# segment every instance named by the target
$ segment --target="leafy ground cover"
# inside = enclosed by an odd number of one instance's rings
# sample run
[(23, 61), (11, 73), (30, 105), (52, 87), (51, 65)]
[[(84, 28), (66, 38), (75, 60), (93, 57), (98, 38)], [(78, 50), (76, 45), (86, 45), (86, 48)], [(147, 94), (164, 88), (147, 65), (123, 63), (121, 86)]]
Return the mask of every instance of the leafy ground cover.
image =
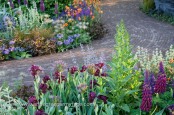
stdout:
[[(29, 1), (25, 0), (24, 2), (20, 1), (15, 1), (9, 0), (9, 2), (2, 1), (4, 5), (0, 6), (0, 59), (3, 60), (16, 59), (27, 58), (32, 56), (36, 56), (48, 54), (58, 52), (62, 52), (72, 48), (74, 48), (84, 43), (90, 43), (91, 39), (95, 39), (103, 35), (105, 32), (100, 22), (100, 15), (102, 12), (100, 8), (100, 2), (95, 0), (90, 1), (86, 0), (86, 1), (77, 0), (71, 1), (73, 0), (60, 1), (56, 2), (51, 0), (50, 2), (41, 0), (39, 1)], [(32, 3), (34, 5), (29, 5)], [(101, 33), (97, 32), (100, 31)]]
[(174, 50), (173, 46), (167, 51), (165, 56), (162, 55), (161, 51), (157, 50), (153, 52), (152, 56), (150, 56), (146, 49), (140, 48), (134, 56), (131, 52), (130, 38), (123, 21), (117, 28), (117, 33), (115, 36), (115, 41), (116, 43), (114, 47), (115, 51), (110, 62), (99, 61), (96, 63), (81, 64), (81, 66), (75, 65), (71, 67), (66, 67), (66, 63), (62, 61), (58, 61), (53, 64), (54, 71), (43, 74), (44, 69), (38, 65), (32, 65), (29, 70), (30, 73), (33, 78), (33, 91), (28, 87), (30, 94), (21, 95), (21, 92), (25, 92), (22, 87), (17, 90), (18, 93), (12, 92), (8, 86), (1, 86), (0, 104), (1, 102), (0, 113), (3, 114), (9, 113), (15, 115), (39, 115), (70, 114), (85, 114), (91, 115), (95, 114), (108, 115), (122, 114), (139, 115), (162, 115), (162, 114), (166, 115), (170, 114), (174, 111), (173, 106), (173, 76)]

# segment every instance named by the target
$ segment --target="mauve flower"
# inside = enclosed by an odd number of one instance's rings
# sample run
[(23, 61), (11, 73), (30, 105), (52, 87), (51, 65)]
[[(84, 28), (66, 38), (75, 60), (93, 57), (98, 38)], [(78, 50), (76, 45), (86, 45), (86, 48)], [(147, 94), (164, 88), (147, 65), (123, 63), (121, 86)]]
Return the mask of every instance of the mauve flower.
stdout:
[(107, 102), (108, 97), (107, 97), (103, 95), (98, 95), (97, 97), (98, 99), (103, 100), (104, 104), (108, 103)]
[(163, 67), (163, 62), (160, 62), (159, 65), (159, 73), (161, 74), (165, 74), (164, 65)]
[(51, 78), (47, 75), (43, 77), (43, 82), (46, 83), (47, 83), (47, 81), (51, 80), (49, 79)]
[(164, 93), (166, 90), (167, 83), (166, 74), (159, 74), (157, 80), (155, 84), (155, 93)]
[(70, 73), (73, 74), (78, 71), (78, 68), (75, 66), (74, 66), (70, 68)]
[(3, 52), (3, 54), (8, 55), (10, 53), (9, 49), (5, 49)]
[(96, 97), (96, 93), (94, 92), (90, 92), (88, 98), (89, 98), (89, 102), (92, 103), (93, 103), (93, 102)]
[(15, 41), (11, 41), (10, 40), (9, 45), (11, 45), (15, 44)]
[(170, 115), (174, 115), (174, 104), (167, 107), (167, 108), (169, 111)]
[(39, 90), (40, 89), (43, 91), (41, 92), (45, 94), (48, 88), (47, 84), (43, 83), (42, 82), (39, 86)]
[(79, 71), (81, 72), (85, 72), (87, 70), (87, 66), (83, 65), (81, 70)]
[(66, 82), (66, 80), (67, 80), (65, 76), (63, 75), (60, 76), (60, 72), (56, 71), (54, 74), (55, 77), (53, 77), (57, 80), (58, 80), (59, 85), (62, 81)]
[(32, 65), (29, 71), (30, 71), (32, 76), (34, 77), (40, 73), (41, 71), (42, 73), (42, 69), (41, 66), (33, 65)]
[(43, 13), (45, 10), (44, 0), (40, 0), (40, 9)]
[(28, 5), (28, 0), (24, 0), (24, 5), (28, 6), (26, 5)]
[(54, 13), (57, 14), (58, 14), (58, 3), (56, 1), (55, 5), (55, 9)]
[(145, 74), (145, 78), (143, 86), (142, 100), (140, 108), (142, 111), (146, 111), (146, 112), (150, 111), (150, 110), (152, 106), (152, 91), (149, 83), (148, 76), (148, 71), (146, 71)]
[(35, 114), (36, 115), (49, 115), (47, 114), (42, 110), (41, 111), (40, 109), (36, 111)]
[(90, 89), (92, 89), (92, 84), (93, 86), (93, 87), (100, 84), (97, 83), (97, 80), (93, 79), (95, 80), (90, 80)]
[(33, 104), (35, 106), (39, 105), (38, 104), (38, 102), (35, 96), (31, 96), (30, 98), (29, 96), (29, 104)]

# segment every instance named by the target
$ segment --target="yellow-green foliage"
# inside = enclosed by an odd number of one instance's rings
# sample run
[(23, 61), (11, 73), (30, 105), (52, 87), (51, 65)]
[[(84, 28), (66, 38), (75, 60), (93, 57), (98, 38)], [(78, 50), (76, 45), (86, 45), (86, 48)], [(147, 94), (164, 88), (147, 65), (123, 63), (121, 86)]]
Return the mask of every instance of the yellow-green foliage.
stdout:
[(142, 8), (145, 12), (149, 12), (148, 11), (155, 8), (155, 5), (154, 0), (143, 0), (142, 7)]

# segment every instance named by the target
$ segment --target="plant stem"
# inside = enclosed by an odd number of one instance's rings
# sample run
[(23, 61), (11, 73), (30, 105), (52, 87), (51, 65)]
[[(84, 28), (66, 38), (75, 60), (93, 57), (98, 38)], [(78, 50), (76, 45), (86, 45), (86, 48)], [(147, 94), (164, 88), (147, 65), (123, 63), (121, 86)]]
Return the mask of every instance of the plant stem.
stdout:
[(157, 108), (157, 105), (154, 110), (151, 114), (152, 115), (154, 114)]

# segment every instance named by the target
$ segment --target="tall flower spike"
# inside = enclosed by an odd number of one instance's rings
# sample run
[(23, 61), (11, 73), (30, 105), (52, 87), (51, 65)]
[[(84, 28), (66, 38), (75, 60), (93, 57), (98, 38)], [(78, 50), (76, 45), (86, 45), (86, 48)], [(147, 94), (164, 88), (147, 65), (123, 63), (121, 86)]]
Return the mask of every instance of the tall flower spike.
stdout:
[(18, 1), (19, 6), (21, 3), (21, 1), (19, 0)]
[(13, 10), (14, 6), (13, 1), (11, 0), (9, 0), (10, 4), (10, 6)]
[(154, 93), (155, 83), (155, 78), (153, 74), (151, 74), (149, 80), (152, 91), (152, 93)]
[(40, 0), (40, 9), (43, 13), (45, 10), (44, 0)]
[(143, 86), (142, 100), (140, 108), (142, 111), (146, 111), (146, 112), (150, 111), (150, 110), (152, 106), (152, 93), (150, 85), (148, 81), (148, 73), (146, 70), (145, 74), (145, 78)]
[(165, 74), (164, 65), (163, 67), (163, 62), (160, 62), (159, 65), (159, 73), (161, 74)]
[(155, 84), (155, 93), (164, 93), (166, 90), (167, 83), (166, 85), (167, 81), (166, 80), (166, 74), (160, 74), (159, 73), (158, 78)]
[(55, 9), (54, 13), (58, 15), (58, 4), (59, 3), (55, 2)]
[(26, 5), (28, 5), (28, 0), (24, 0), (24, 5), (28, 6)]

